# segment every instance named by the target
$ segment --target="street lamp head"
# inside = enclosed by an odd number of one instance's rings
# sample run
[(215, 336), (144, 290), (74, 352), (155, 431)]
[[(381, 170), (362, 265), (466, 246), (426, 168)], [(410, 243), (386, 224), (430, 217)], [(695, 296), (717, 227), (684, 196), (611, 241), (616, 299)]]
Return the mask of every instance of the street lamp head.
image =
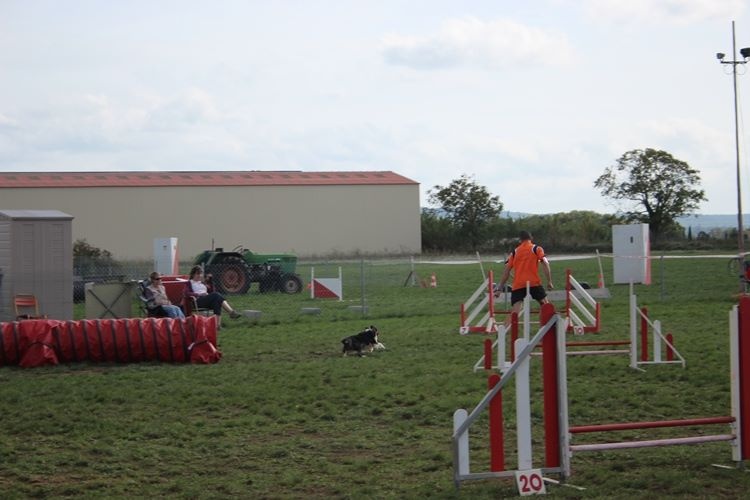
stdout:
[(720, 61), (724, 59), (725, 55), (724, 53), (719, 52), (716, 54), (716, 58)]
[(748, 47), (740, 49), (740, 53), (744, 59), (746, 59), (750, 58), (750, 47)]

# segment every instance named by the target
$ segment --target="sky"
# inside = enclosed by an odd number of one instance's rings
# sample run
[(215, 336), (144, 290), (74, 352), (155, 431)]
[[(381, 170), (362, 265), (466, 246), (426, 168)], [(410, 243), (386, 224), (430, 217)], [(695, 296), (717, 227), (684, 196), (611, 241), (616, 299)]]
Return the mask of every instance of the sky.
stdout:
[[(503, 202), (505, 211), (543, 214), (583, 209), (612, 214), (619, 208), (593, 188), (594, 180), (628, 150), (661, 148), (699, 171), (707, 199), (697, 212), (703, 214), (737, 213), (737, 196), (732, 65), (720, 65), (715, 54), (723, 51), (732, 60), (732, 20), (736, 21), (737, 50), (750, 45), (750, 0), (340, 0), (208, 1), (0, 0), (0, 171), (281, 170), (322, 171), (390, 170), (420, 183), (421, 206), (428, 206), (428, 191), (467, 174)], [(750, 208), (750, 162), (746, 124), (750, 115), (750, 78), (745, 65), (737, 65), (741, 186), (744, 211)]]

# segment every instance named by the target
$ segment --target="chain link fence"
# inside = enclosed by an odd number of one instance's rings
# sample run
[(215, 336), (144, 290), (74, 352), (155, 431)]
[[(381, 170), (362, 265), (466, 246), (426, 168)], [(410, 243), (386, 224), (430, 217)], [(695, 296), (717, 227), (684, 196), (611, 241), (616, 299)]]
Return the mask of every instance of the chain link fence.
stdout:
[[(221, 293), (234, 309), (245, 314), (248, 320), (265, 323), (283, 323), (303, 321), (307, 318), (322, 317), (332, 320), (360, 318), (404, 317), (432, 313), (437, 305), (451, 311), (458, 311), (459, 305), (480, 281), (481, 277), (477, 270), (477, 281), (464, 289), (438, 287), (434, 266), (429, 267), (408, 257), (394, 259), (379, 259), (299, 261), (290, 266), (277, 262), (254, 264), (233, 260), (203, 265), (205, 275), (215, 291)], [(153, 261), (100, 263), (78, 259), (74, 268), (73, 293), (75, 318), (85, 318), (87, 314), (86, 300), (92, 300), (88, 288), (117, 283), (136, 283), (147, 279), (153, 268)], [(167, 276), (163, 282), (173, 303), (180, 305), (193, 262), (180, 262), (178, 275)], [(145, 312), (137, 295), (139, 288), (133, 285), (132, 316), (144, 316)]]
[[(408, 257), (382, 258), (307, 260), (295, 261), (293, 269), (272, 263), (250, 264), (234, 261), (204, 265), (217, 291), (223, 294), (234, 309), (245, 314), (245, 321), (266, 324), (285, 324), (323, 319), (330, 321), (361, 319), (368, 324), (382, 318), (402, 318), (446, 313), (455, 314), (458, 326), (460, 306), (475, 292), (492, 268), (497, 280), (503, 267), (502, 257), (483, 256), (483, 266), (475, 259), (435, 261), (423, 256), (413, 260)], [(116, 310), (110, 304), (118, 299), (117, 317), (136, 317), (147, 315), (138, 296), (138, 281), (146, 280), (155, 267), (153, 261), (86, 260), (77, 258), (73, 267), (72, 293), (74, 303), (73, 314), (74, 319), (109, 317), (101, 314)], [(654, 257), (652, 269), (653, 285), (640, 292), (645, 297), (664, 302), (681, 295), (680, 277), (697, 264), (677, 265), (685, 260)], [(557, 287), (564, 287), (564, 269), (571, 268), (577, 280), (597, 283), (601, 270), (594, 256), (552, 263)], [(2, 278), (2, 289), (9, 293), (71, 287), (69, 279), (54, 273), (45, 274), (37, 283), (30, 278), (18, 278), (19, 283), (11, 283), (15, 277), (7, 274)], [(733, 287), (737, 269), (731, 268), (732, 259), (692, 257), (715, 270), (710, 281), (699, 284), (701, 289)], [(194, 262), (179, 262), (178, 272), (164, 282), (173, 303), (181, 306), (188, 275)], [(604, 276), (612, 276), (612, 260), (603, 258)], [(114, 287), (109, 295), (99, 293), (96, 287)], [(54, 309), (41, 301), (42, 313)], [(5, 316), (9, 318), (13, 311), (5, 311)]]

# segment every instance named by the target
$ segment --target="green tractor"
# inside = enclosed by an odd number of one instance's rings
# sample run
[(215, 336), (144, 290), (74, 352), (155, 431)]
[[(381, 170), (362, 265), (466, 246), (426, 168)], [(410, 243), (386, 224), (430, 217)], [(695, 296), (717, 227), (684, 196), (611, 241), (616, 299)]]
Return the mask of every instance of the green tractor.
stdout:
[(221, 248), (204, 251), (196, 257), (194, 264), (203, 266), (205, 275), (210, 275), (214, 286), (218, 292), (225, 294), (242, 294), (247, 293), (253, 283), (257, 282), (261, 293), (277, 291), (293, 294), (301, 292), (303, 283), (299, 275), (295, 273), (297, 261), (297, 256), (286, 254), (256, 254), (240, 246), (230, 251), (225, 251)]

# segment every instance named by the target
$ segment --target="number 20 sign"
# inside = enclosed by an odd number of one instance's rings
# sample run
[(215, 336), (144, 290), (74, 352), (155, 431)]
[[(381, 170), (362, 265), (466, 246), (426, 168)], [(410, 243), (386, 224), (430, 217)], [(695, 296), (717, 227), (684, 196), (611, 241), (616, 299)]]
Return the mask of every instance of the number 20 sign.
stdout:
[(517, 487), (520, 495), (524, 496), (542, 494), (546, 494), (545, 484), (540, 469), (532, 469), (534, 470), (516, 471), (515, 475)]

